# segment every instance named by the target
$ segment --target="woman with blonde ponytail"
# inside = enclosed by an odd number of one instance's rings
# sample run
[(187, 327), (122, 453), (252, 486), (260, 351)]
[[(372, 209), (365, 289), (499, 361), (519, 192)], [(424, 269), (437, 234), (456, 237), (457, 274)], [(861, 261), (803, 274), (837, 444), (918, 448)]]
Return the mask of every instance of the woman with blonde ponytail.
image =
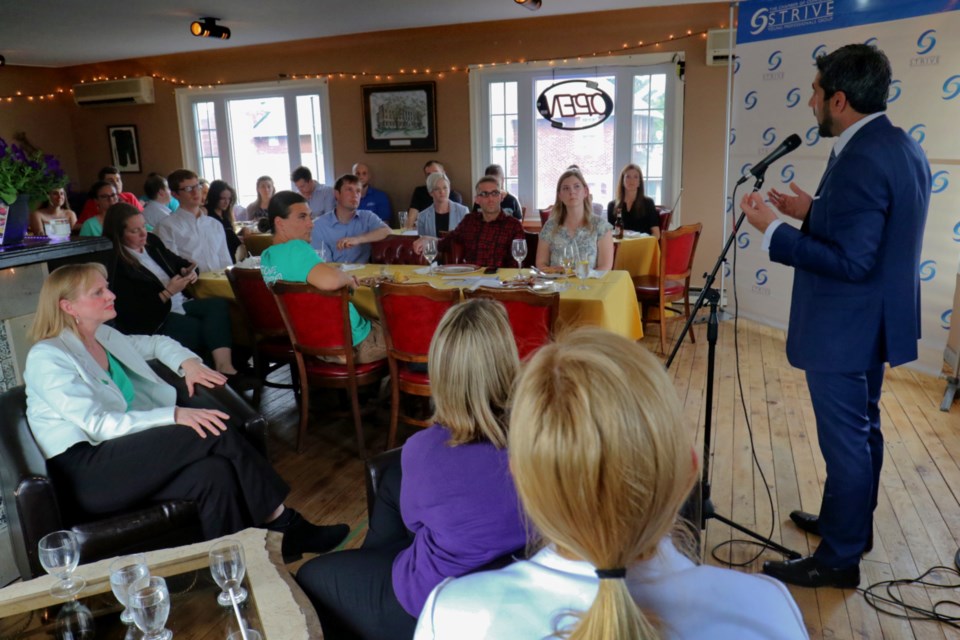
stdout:
[(692, 430), (683, 424), (680, 404), (660, 363), (644, 347), (599, 329), (585, 328), (541, 349), (526, 366), (515, 389), (508, 442), (510, 466), (523, 507), (545, 546), (534, 557), (499, 570), (441, 582), (424, 604), (415, 638), (512, 639), (569, 638), (590, 640), (807, 638), (801, 614), (785, 586), (772, 579), (696, 564), (677, 551), (678, 511), (698, 477)]

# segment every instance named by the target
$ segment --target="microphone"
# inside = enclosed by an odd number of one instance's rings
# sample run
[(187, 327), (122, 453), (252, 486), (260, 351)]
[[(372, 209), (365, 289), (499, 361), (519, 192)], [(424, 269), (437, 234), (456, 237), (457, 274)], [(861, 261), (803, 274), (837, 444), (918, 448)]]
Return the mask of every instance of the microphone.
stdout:
[(770, 165), (782, 157), (798, 148), (801, 144), (801, 139), (798, 134), (794, 133), (786, 138), (775, 150), (749, 170), (750, 175), (741, 177), (737, 184), (738, 185), (742, 184), (748, 180), (750, 176), (761, 179)]

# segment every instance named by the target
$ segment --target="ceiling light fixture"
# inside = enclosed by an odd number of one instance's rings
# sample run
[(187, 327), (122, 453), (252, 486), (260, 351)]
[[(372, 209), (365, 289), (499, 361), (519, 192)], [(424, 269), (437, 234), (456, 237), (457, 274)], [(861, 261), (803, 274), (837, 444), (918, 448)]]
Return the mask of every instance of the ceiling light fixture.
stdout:
[(207, 37), (223, 39), (228, 39), (232, 36), (229, 28), (216, 24), (218, 18), (208, 17), (203, 17), (196, 21), (192, 22), (190, 26), (190, 30), (193, 35), (199, 37)]
[(541, 0), (514, 0), (517, 5), (522, 6), (527, 9), (531, 11), (538, 11), (541, 7)]
[(6, 62), (5, 58), (1, 53), (0, 55), (0, 67), (5, 66)]

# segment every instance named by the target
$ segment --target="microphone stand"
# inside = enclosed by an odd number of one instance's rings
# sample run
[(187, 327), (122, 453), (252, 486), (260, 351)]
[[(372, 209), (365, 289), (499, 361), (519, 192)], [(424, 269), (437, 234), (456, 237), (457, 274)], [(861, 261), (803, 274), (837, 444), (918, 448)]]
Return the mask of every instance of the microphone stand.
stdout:
[[(737, 233), (746, 215), (742, 211), (711, 272), (705, 275), (705, 283), (681, 332), (664, 366), (669, 369), (694, 321), (697, 314), (704, 304), (709, 304), (710, 309), (707, 324), (707, 334), (708, 348), (707, 371), (701, 482), (688, 499), (682, 513), (699, 515), (690, 520), (699, 521), (700, 529), (705, 531), (707, 519), (715, 519), (761, 542), (766, 546), (780, 552), (790, 559), (800, 559), (800, 554), (717, 513), (711, 499), (710, 470), (710, 460), (712, 433), (713, 387), (715, 372), (716, 347), (719, 325), (717, 307), (720, 300), (720, 293), (713, 288), (713, 284), (731, 246), (735, 242)], [(766, 175), (762, 173), (756, 177), (753, 192), (760, 191)], [(699, 489), (699, 501), (695, 495)]]

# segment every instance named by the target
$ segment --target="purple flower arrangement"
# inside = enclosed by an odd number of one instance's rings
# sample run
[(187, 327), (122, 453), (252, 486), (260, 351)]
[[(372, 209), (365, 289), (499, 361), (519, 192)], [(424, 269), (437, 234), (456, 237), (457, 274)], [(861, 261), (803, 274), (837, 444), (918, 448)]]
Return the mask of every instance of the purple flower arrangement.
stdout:
[(68, 177), (61, 168), (59, 161), (55, 156), (39, 152), (28, 154), (16, 144), (10, 145), (0, 137), (0, 200), (12, 205), (19, 194), (25, 194), (33, 198), (45, 196), (49, 191), (63, 187), (68, 183)]

